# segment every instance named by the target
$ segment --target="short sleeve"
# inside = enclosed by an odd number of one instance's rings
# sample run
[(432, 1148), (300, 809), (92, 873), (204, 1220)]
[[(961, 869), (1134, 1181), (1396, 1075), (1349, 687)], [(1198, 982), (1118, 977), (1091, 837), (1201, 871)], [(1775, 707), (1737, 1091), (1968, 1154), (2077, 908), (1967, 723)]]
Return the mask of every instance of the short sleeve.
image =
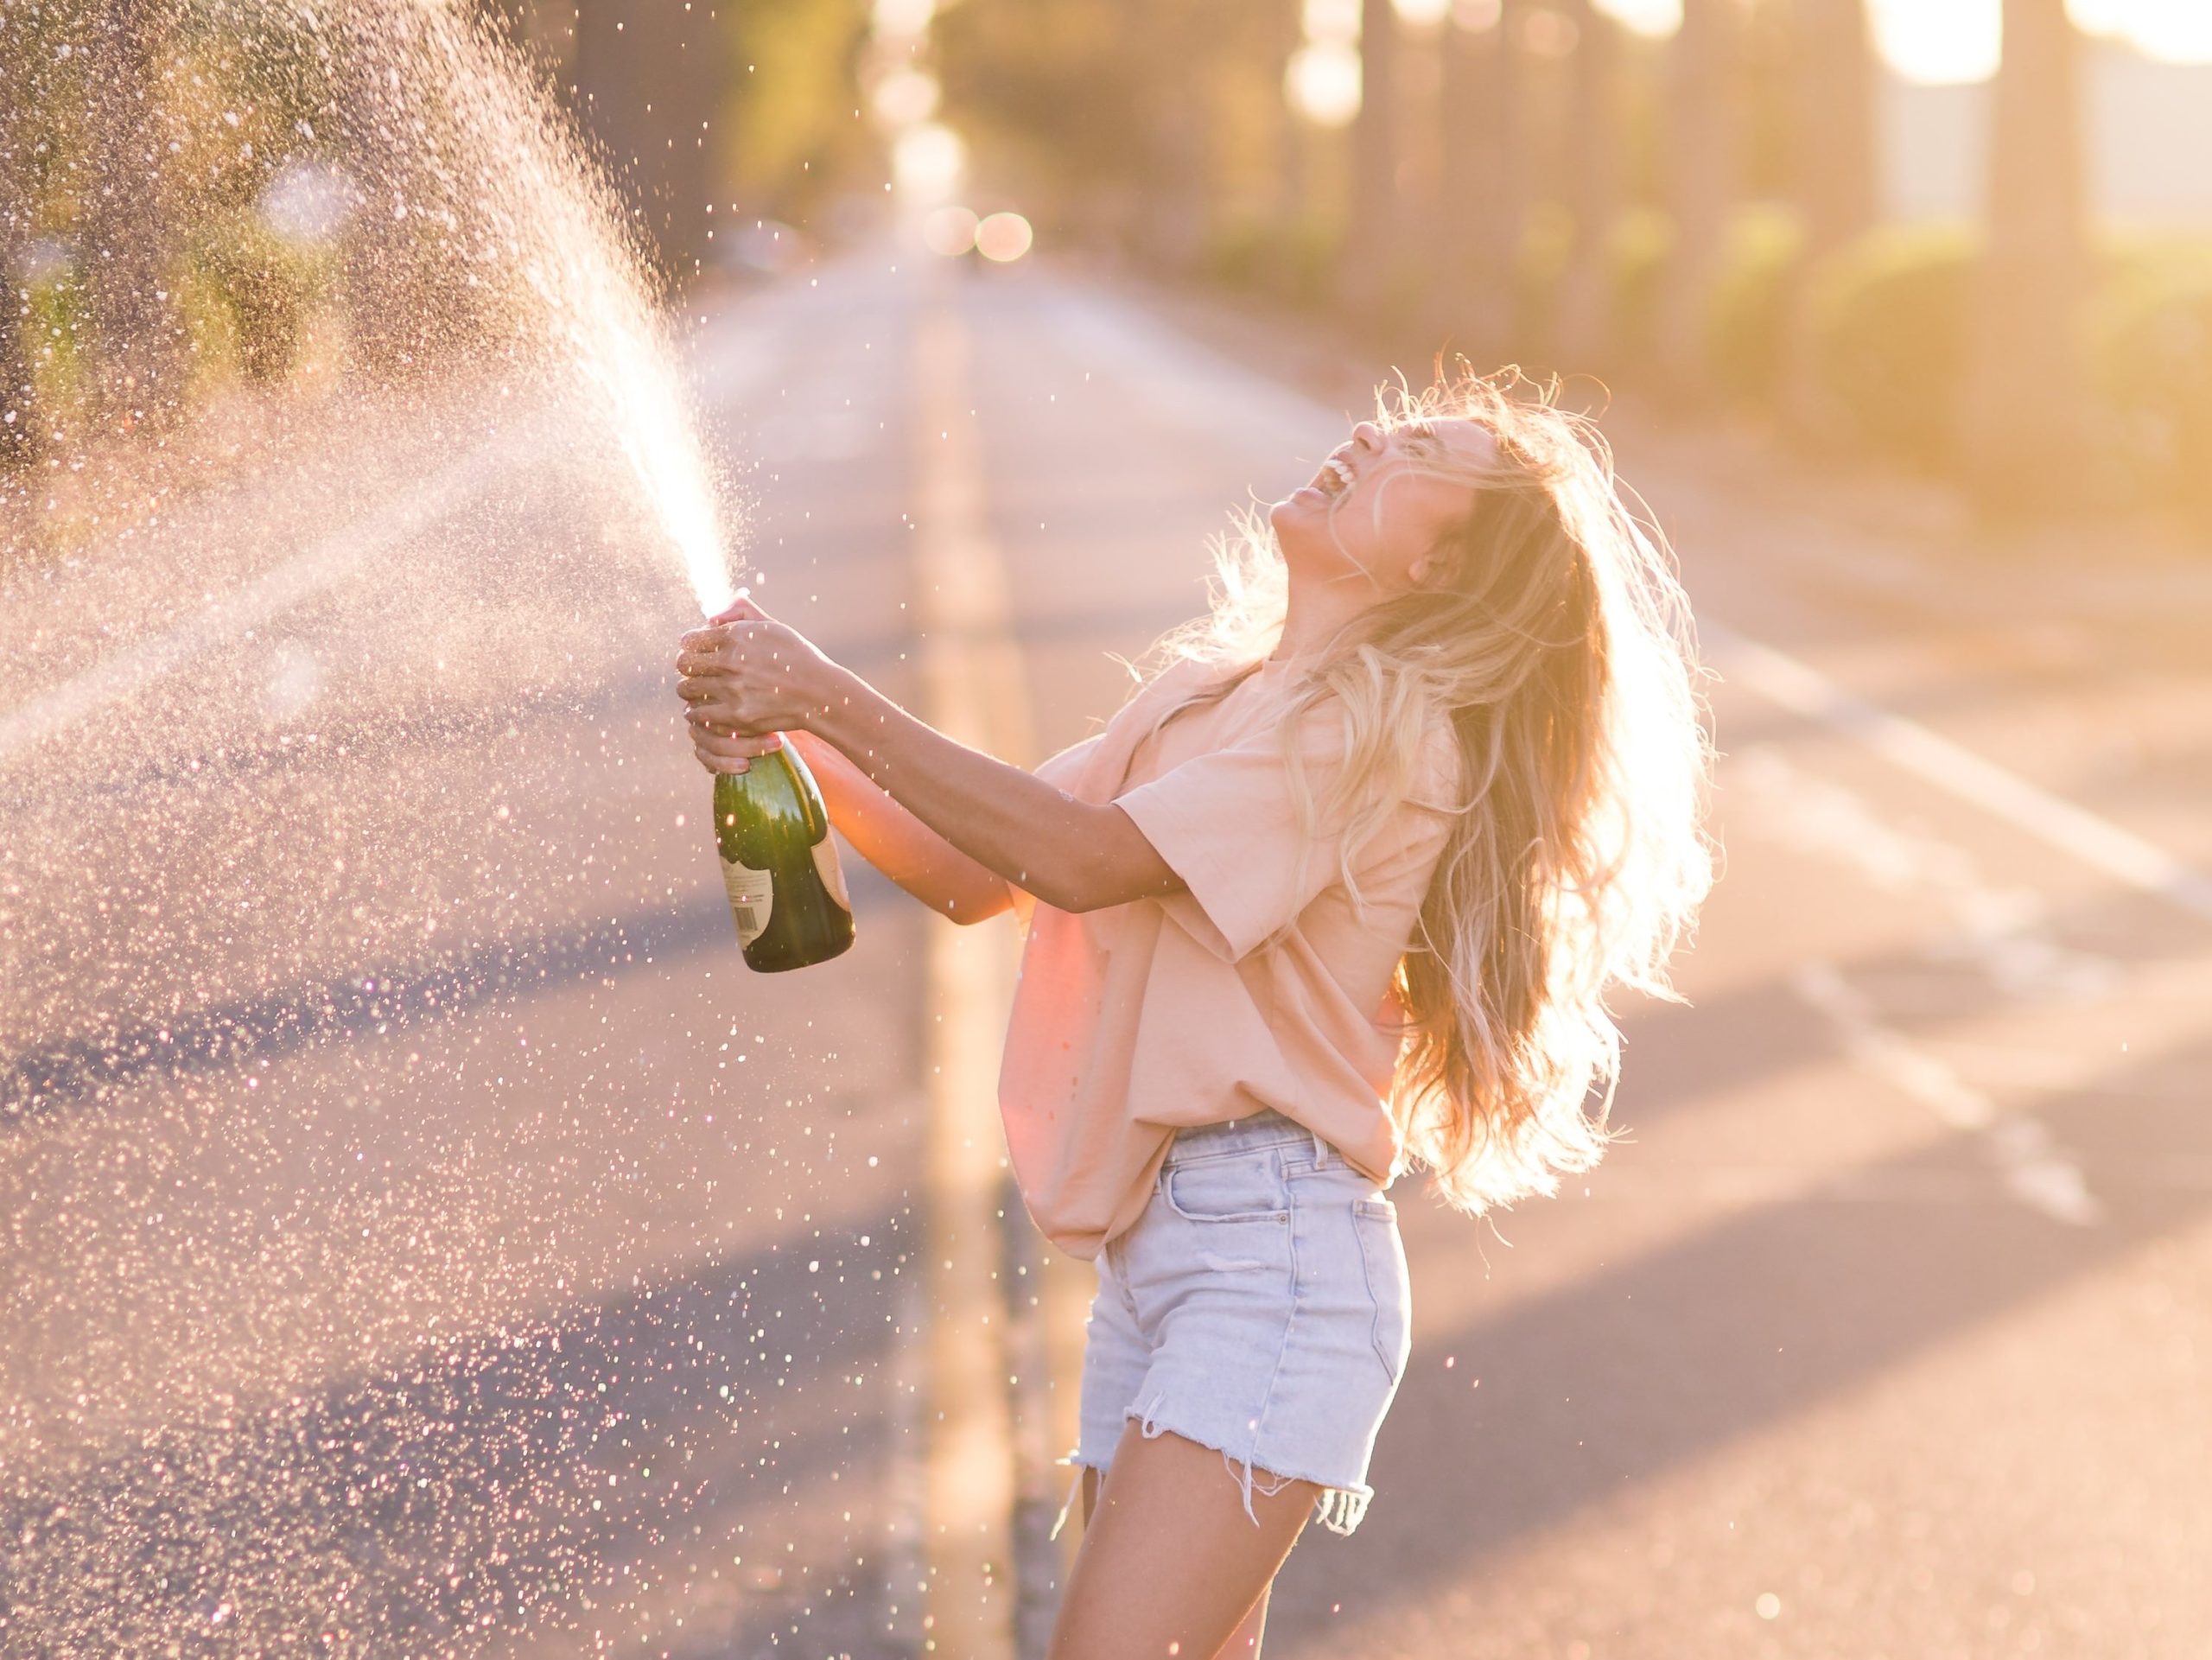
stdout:
[(1035, 766), (1034, 775), (1064, 790), (1072, 790), (1105, 735), (1102, 732), (1084, 739), (1056, 754)]
[[(1341, 877), (1341, 834), (1325, 824), (1315, 828), (1300, 868), (1300, 817), (1279, 732), (1272, 728), (1246, 741), (1195, 757), (1115, 798), (1189, 891), (1165, 901), (1172, 913), (1211, 949), (1233, 962), (1243, 957), (1288, 924)], [(1364, 898), (1395, 899), (1417, 907), (1452, 830), (1460, 758), (1448, 723), (1440, 722), (1425, 745), (1420, 773), (1409, 794), (1357, 851), (1352, 874)], [(1325, 704), (1305, 716), (1297, 742), (1307, 790), (1318, 805), (1344, 760), (1347, 741), (1341, 711)]]
[[(1240, 743), (1192, 757), (1149, 782), (1132, 787), (1114, 799), (1189, 890), (1168, 904), (1211, 949), (1231, 960), (1240, 959), (1290, 922), (1338, 876), (1338, 841), (1325, 833), (1314, 836), (1300, 871), (1300, 817), (1280, 735), (1273, 728)], [(1307, 789), (1318, 801), (1344, 755), (1342, 714), (1325, 708), (1306, 716), (1298, 738)]]

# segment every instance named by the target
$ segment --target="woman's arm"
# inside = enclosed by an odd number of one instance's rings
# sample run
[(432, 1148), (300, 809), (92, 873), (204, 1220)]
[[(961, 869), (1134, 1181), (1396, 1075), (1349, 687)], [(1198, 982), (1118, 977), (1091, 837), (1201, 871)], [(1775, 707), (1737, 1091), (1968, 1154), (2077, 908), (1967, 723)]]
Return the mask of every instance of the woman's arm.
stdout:
[(814, 734), (802, 730), (787, 735), (820, 785), (831, 820), (864, 859), (906, 892), (960, 924), (972, 924), (1001, 913), (1014, 904), (1007, 881), (968, 856), (905, 809), (836, 749)]
[(1058, 909), (1077, 913), (1181, 889), (1181, 881), (1120, 807), (1080, 801), (1026, 771), (960, 745), (912, 716), (791, 630), (742, 599), (707, 627), (685, 634), (677, 666), (694, 731), (757, 745), (771, 733), (804, 728), (841, 752), (855, 771), (969, 860)]
[(960, 924), (977, 923), (1012, 907), (1013, 894), (1006, 881), (965, 855), (900, 806), (832, 746), (804, 730), (753, 737), (734, 736), (696, 717), (690, 722), (692, 741), (699, 762), (710, 773), (743, 773), (754, 760), (788, 741), (804, 760), (820, 788), (831, 822), (865, 860), (910, 894)]

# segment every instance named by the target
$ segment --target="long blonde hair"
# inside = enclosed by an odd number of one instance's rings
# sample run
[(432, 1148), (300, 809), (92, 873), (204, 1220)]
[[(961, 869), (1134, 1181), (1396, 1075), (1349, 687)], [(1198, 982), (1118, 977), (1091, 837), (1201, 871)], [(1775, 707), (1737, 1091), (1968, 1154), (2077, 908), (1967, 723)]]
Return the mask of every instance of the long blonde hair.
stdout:
[[(1380, 601), (1344, 624), (1290, 691), (1284, 746), (1308, 834), (1319, 818), (1341, 825), (1341, 873), (1357, 903), (1352, 860), (1422, 779), (1426, 745), (1446, 722), (1459, 760), (1457, 813), (1395, 983), (1407, 1025), (1389, 1104), (1409, 1160), (1427, 1168), (1445, 1200), (1470, 1214), (1557, 1187), (1559, 1173), (1592, 1168), (1619, 1132), (1608, 1129), (1621, 1045), (1607, 996), (1618, 985), (1676, 1002), (1667, 970), (1713, 879), (1714, 850), (1702, 827), (1712, 763), (1688, 604), (1661, 536), (1624, 506), (1609, 446), (1589, 418), (1560, 407), (1558, 381), (1532, 382), (1511, 366), (1487, 377), (1440, 365), (1430, 387), (1380, 389), (1376, 421), (1387, 429), (1449, 417), (1476, 421), (1495, 441), (1486, 461), (1439, 443), (1421, 448), (1413, 468), (1473, 486), (1472, 509), (1433, 556), (1436, 574), (1414, 591)], [(1151, 655), (1156, 670), (1190, 658), (1224, 670), (1223, 677), (1160, 716), (1225, 695), (1280, 639), (1287, 600), (1283, 562), (1264, 512), (1248, 508), (1217, 543), (1211, 614), (1165, 636)], [(1324, 801), (1312, 798), (1295, 738), (1304, 713), (1332, 696), (1343, 710), (1348, 748)]]

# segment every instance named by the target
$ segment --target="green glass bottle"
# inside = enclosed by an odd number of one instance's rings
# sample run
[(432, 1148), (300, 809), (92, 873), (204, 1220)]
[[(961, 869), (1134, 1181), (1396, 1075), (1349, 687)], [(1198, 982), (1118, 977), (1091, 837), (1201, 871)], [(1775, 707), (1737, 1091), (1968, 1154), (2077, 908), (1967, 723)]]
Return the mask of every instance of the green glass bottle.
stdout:
[(713, 785), (715, 833), (722, 873), (746, 962), (757, 971), (773, 972), (801, 968), (835, 957), (851, 947), (855, 925), (821, 793), (802, 757), (786, 739), (783, 747), (756, 759), (743, 774), (717, 773)]

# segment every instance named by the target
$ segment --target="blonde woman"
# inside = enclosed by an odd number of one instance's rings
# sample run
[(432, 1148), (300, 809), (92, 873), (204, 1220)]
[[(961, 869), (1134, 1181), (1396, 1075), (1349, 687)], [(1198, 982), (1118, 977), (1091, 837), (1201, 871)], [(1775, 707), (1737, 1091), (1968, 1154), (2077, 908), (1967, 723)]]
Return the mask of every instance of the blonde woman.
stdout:
[(893, 881), (958, 922), (1020, 911), (1027, 938), (1000, 1084), (1005, 1134), (1028, 1209), (1049, 1238), (1096, 1266), (1075, 1453), (1086, 1529), (1051, 1650), (1055, 1660), (1257, 1653), (1272, 1580), (1309, 1517), (1349, 1535), (1369, 1503), (1368, 1459), (1409, 1358), (1411, 1296), (1390, 1182), (1417, 1166), (1444, 1201), (1470, 1214), (1540, 1193), (1600, 1158), (1619, 1051), (1606, 995), (1618, 985), (1666, 995), (1666, 968), (1713, 876), (1700, 818), (1709, 766), (1684, 596), (1662, 555), (1625, 512), (1595, 429), (1510, 371), (1384, 399), (1301, 488), (1244, 522), (1224, 547), (1212, 614), (1163, 641), (1154, 671), (1101, 732), (1027, 773), (947, 740), (745, 601), (684, 640), (677, 665), (696, 749), (709, 770), (739, 770), (791, 733), (816, 773), (839, 830)]

